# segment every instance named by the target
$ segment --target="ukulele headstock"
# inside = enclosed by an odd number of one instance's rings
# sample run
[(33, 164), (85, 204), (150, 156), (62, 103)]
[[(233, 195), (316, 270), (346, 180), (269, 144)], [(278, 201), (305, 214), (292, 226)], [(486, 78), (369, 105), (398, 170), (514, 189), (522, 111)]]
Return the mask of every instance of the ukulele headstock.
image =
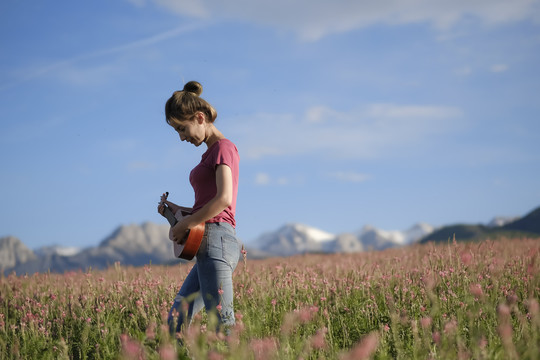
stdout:
[(169, 194), (170, 193), (166, 192), (163, 194), (162, 195), (160, 199), (160, 205), (162, 205), (167, 199)]

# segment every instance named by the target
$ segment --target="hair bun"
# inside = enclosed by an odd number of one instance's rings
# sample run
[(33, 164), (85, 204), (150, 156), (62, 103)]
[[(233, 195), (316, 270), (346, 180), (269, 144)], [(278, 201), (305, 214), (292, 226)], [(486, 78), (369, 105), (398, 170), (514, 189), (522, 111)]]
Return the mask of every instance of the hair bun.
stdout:
[(203, 90), (202, 86), (199, 82), (195, 81), (190, 81), (184, 85), (183, 91), (192, 93), (197, 96), (199, 96), (201, 95)]

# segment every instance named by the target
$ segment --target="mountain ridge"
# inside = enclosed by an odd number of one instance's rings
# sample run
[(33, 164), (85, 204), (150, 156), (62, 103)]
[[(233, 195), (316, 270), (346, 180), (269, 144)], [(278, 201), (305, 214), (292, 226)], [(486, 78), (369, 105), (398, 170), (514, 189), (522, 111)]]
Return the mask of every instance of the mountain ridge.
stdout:
[(444, 242), (454, 237), (462, 241), (469, 241), (489, 237), (516, 236), (529, 236), (540, 237), (540, 206), (522, 217), (517, 218), (498, 227), (493, 227), (488, 225), (478, 224), (455, 224), (442, 227), (421, 239), (419, 243), (436, 242)]
[[(334, 234), (304, 224), (288, 223), (274, 231), (264, 233), (247, 246), (250, 259), (274, 256), (287, 256), (305, 253), (349, 253), (353, 252), (383, 250), (388, 248), (432, 241), (446, 241), (455, 234), (460, 242), (484, 236), (498, 236), (502, 234), (537, 234), (540, 238), (540, 206), (522, 218), (496, 218), (486, 225), (480, 224), (471, 225), (465, 224), (450, 225), (437, 228), (425, 223), (418, 223), (405, 230), (385, 230), (366, 225), (357, 232)], [(185, 262), (172, 256), (172, 245), (168, 237), (169, 226), (165, 224), (157, 224), (150, 222), (139, 224), (121, 225), (114, 230), (96, 246), (82, 249), (48, 246), (33, 251), (12, 235), (0, 239), (0, 267), (5, 274), (13, 272), (20, 274), (50, 271), (55, 272), (106, 268), (117, 262), (130, 266), (141, 266), (149, 263), (158, 264), (171, 264)]]
[[(173, 256), (171, 242), (168, 238), (169, 225), (146, 222), (140, 225), (134, 224), (118, 226), (110, 235), (100, 242), (98, 246), (85, 248), (71, 255), (63, 255), (59, 253), (43, 251), (41, 256), (37, 256), (33, 253), (32, 261), (20, 262), (12, 266), (3, 266), (4, 273), (14, 272), (18, 274), (49, 271), (54, 272), (60, 272), (92, 269), (104, 269), (118, 262), (133, 266), (141, 266), (149, 263), (160, 264), (183, 262)], [(14, 238), (18, 243), (23, 244), (19, 239)], [(35, 253), (41, 253), (38, 249)]]

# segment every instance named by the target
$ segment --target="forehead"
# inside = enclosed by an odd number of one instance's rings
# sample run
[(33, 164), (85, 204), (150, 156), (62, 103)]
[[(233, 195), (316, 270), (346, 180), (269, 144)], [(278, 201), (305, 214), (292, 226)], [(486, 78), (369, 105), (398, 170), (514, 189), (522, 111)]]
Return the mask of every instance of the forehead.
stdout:
[(170, 118), (169, 120), (169, 124), (173, 127), (175, 128), (181, 126), (188, 126), (191, 121), (187, 119), (184, 119), (180, 120), (176, 118)]

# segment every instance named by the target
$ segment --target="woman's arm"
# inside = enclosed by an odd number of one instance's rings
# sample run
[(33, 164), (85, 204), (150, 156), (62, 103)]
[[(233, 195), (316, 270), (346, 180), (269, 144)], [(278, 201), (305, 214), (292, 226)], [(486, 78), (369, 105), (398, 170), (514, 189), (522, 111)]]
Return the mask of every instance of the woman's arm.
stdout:
[(232, 172), (229, 166), (223, 164), (216, 167), (216, 183), (217, 191), (215, 197), (212, 199), (193, 215), (185, 217), (173, 227), (173, 236), (177, 239), (184, 239), (186, 232), (190, 229), (201, 223), (213, 218), (219, 214), (225, 209), (231, 205), (233, 198), (233, 187)]
[(178, 205), (167, 200), (163, 203), (165, 204), (170, 208), (174, 215), (179, 210), (181, 210), (183, 213), (190, 214), (192, 213), (193, 209), (191, 208)]
[(158, 214), (159, 212), (162, 216), (163, 215), (164, 205), (168, 206), (171, 210), (173, 214), (176, 214), (178, 210), (182, 210), (181, 211), (186, 214), (191, 214), (193, 210), (192, 208), (191, 208), (180, 206), (174, 203), (167, 200), (168, 193), (164, 193), (161, 197), (161, 201), (158, 207)]

